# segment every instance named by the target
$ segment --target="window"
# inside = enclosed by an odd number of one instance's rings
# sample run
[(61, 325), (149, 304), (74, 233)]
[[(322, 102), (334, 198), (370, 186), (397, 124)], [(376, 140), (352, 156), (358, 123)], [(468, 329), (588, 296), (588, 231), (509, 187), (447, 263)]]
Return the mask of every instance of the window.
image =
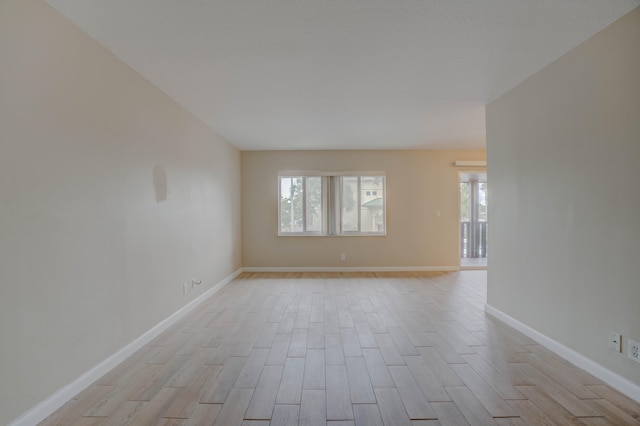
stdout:
[[(341, 211), (341, 234), (359, 233), (385, 234), (384, 199), (376, 195), (378, 191), (382, 192), (385, 183), (384, 176), (340, 176), (341, 201), (340, 205)], [(371, 191), (372, 188), (381, 188), (375, 191)]]
[(335, 174), (318, 172), (309, 174), (298, 172), (293, 172), (279, 175), (279, 235), (386, 235), (386, 224), (385, 176), (379, 172), (363, 175), (348, 173)]
[(280, 204), (279, 208), (280, 226), (280, 233), (286, 234), (307, 233), (322, 233), (324, 230), (324, 220), (325, 214), (324, 209), (323, 180), (321, 176), (280, 176), (279, 181)]

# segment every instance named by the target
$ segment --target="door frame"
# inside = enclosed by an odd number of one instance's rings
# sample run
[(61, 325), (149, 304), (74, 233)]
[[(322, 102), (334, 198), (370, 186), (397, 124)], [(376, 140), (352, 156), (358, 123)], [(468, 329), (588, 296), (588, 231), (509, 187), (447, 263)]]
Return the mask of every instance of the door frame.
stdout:
[[(462, 258), (461, 254), (462, 246), (462, 239), (460, 221), (462, 212), (461, 207), (460, 186), (462, 175), (467, 174), (483, 174), (487, 175), (487, 166), (482, 166), (480, 167), (467, 167), (458, 169), (457, 182), (456, 181), (457, 201), (457, 239), (458, 267), (463, 270), (462, 263)], [(478, 269), (477, 267), (464, 267), (464, 269)], [(486, 267), (482, 267), (481, 269), (486, 269)], [(488, 175), (487, 177), (487, 183), (488, 181)]]

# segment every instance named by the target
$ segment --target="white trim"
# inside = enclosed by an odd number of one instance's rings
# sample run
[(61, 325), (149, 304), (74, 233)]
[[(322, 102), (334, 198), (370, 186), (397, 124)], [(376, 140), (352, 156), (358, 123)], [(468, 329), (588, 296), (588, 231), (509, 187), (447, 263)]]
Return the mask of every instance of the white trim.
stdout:
[(111, 370), (178, 321), (211, 296), (223, 288), (240, 274), (244, 270), (240, 268), (168, 317), (160, 322), (140, 336), (83, 374), (72, 382), (61, 388), (11, 422), (8, 426), (31, 426), (39, 423), (70, 400), (76, 395)]
[(484, 167), (488, 166), (486, 161), (474, 161), (456, 160), (455, 162), (454, 160), (454, 165), (458, 167)]
[(635, 401), (640, 402), (640, 385), (634, 383), (570, 348), (555, 340), (541, 333), (486, 303), (485, 308), (486, 313), (509, 326), (519, 331), (576, 366), (585, 370)]
[(352, 267), (247, 267), (243, 268), (243, 272), (413, 272), (430, 271), (445, 272), (458, 271), (461, 269), (457, 266), (415, 266), (397, 267), (393, 266), (373, 267), (358, 267), (354, 266)]

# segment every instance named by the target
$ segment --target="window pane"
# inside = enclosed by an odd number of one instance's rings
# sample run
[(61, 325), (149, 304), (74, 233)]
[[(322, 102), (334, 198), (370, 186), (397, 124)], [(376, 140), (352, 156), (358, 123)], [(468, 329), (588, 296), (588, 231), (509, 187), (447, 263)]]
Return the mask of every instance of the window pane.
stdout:
[(487, 182), (480, 182), (478, 186), (478, 192), (479, 190), (478, 199), (478, 220), (482, 222), (487, 222)]
[(306, 177), (306, 192), (305, 196), (306, 206), (306, 231), (311, 232), (322, 232), (323, 224), (322, 215), (323, 211), (322, 198), (322, 181), (321, 177)]
[(342, 230), (344, 232), (358, 232), (358, 203), (357, 199), (358, 183), (358, 177), (344, 176), (341, 179), (342, 203), (341, 208)]
[(460, 222), (470, 222), (470, 212), (469, 208), (470, 196), (470, 186), (468, 182), (460, 182), (460, 195), (461, 199), (460, 203), (461, 215)]
[(302, 177), (280, 177), (280, 228), (281, 232), (302, 232), (303, 221), (302, 220), (302, 204), (303, 200), (302, 187)]
[(360, 232), (384, 232), (384, 199), (383, 195), (384, 181), (384, 177), (380, 176), (361, 176), (361, 190), (360, 227)]

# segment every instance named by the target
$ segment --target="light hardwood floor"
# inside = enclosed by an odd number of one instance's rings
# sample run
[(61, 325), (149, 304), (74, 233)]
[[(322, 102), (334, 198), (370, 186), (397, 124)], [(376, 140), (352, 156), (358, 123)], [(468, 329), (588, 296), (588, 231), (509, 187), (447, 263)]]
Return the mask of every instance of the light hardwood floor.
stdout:
[(486, 297), (486, 271), (466, 271), (454, 273), (363, 273), (287, 274), (245, 273), (186, 317), (76, 397), (42, 423), (48, 425), (286, 425), (388, 425), (564, 425), (568, 424), (607, 425), (640, 424), (640, 406), (584, 371), (578, 369), (521, 334), (488, 317), (484, 312)]

